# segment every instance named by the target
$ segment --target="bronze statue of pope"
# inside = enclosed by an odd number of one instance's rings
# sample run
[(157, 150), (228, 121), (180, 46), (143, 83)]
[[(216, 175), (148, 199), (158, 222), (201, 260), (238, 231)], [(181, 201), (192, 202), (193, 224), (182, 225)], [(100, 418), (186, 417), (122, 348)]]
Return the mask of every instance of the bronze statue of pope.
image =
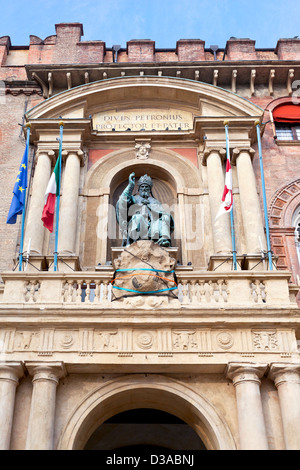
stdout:
[(138, 184), (138, 194), (132, 194), (135, 186), (135, 173), (131, 173), (129, 177), (129, 181), (127, 186), (121, 195), (116, 206), (116, 214), (122, 235), (122, 246), (127, 246), (138, 240), (151, 240), (163, 247), (167, 247), (171, 246), (171, 234), (174, 229), (174, 221), (172, 215), (165, 210), (160, 202), (152, 196), (152, 191), (153, 184), (151, 177), (146, 174), (139, 179)]

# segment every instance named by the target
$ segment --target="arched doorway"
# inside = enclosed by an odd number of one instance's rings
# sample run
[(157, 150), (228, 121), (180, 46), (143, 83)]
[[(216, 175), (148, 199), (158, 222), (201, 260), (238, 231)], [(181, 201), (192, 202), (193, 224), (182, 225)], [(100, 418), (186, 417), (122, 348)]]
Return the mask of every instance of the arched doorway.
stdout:
[(143, 450), (149, 450), (153, 451), (164, 450), (206, 450), (205, 446), (195, 431), (187, 424), (182, 420), (172, 414), (156, 409), (139, 408), (122, 412), (112, 417), (98, 427), (91, 436), (85, 446), (83, 450), (111, 450), (118, 451), (118, 454), (125, 452), (137, 450), (142, 447)]
[[(182, 382), (166, 376), (154, 374), (134, 374), (120, 377), (103, 384), (91, 392), (78, 404), (69, 417), (60, 436), (57, 449), (64, 450), (83, 450), (93, 434), (102, 424), (121, 413), (137, 409), (158, 410), (173, 416), (172, 420), (179, 419), (176, 424), (185, 424), (192, 428), (207, 450), (236, 450), (236, 445), (228, 425), (213, 404), (204, 397)], [(161, 414), (159, 419), (163, 419)]]

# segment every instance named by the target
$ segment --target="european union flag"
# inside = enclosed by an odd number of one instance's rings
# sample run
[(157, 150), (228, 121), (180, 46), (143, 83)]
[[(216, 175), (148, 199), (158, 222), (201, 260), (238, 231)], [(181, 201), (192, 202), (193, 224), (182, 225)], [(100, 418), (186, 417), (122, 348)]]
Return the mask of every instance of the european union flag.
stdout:
[(7, 219), (7, 224), (15, 224), (17, 219), (17, 215), (22, 213), (25, 206), (26, 191), (27, 185), (27, 178), (28, 156), (28, 146), (27, 144), (24, 153), (17, 176), (13, 191), (13, 196), (12, 201)]

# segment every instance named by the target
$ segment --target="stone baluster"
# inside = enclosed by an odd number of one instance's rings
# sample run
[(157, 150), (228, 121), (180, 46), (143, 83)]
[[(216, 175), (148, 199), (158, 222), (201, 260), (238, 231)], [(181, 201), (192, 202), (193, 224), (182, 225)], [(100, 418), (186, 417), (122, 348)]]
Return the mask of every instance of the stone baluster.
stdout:
[(27, 219), (24, 241), (24, 249), (26, 249), (30, 239), (30, 252), (36, 254), (42, 254), (43, 250), (44, 236), (45, 229), (41, 220), (43, 209), (45, 202), (45, 194), (51, 173), (51, 164), (55, 154), (53, 150), (39, 150), (37, 158), (32, 186), (32, 190)]
[(81, 150), (70, 150), (66, 151), (63, 151), (63, 156), (66, 156), (66, 162), (62, 187), (61, 196), (61, 200), (59, 222), (58, 247), (58, 251), (60, 255), (67, 254), (74, 254), (75, 250), (76, 235), (78, 227), (77, 226), (78, 200), (79, 195), (80, 173), (80, 165), (83, 154)]
[(278, 391), (281, 413), (286, 450), (300, 450), (300, 366), (297, 364), (289, 364), (275, 363), (271, 365), (269, 376), (274, 382)]
[(15, 400), (16, 388), (19, 382), (19, 379), (23, 376), (24, 372), (22, 363), (18, 362), (1, 362), (0, 365), (0, 424), (1, 422), (0, 431), (0, 450), (10, 450), (10, 445), (11, 435)]
[(249, 148), (236, 148), (233, 152), (233, 156), (236, 160), (236, 164), (239, 187), (241, 210), (246, 242), (247, 254), (256, 254), (261, 252), (261, 244), (265, 250), (266, 248), (264, 228), (262, 220), (260, 203), (257, 189), (255, 176), (252, 163), (253, 154), (255, 153), (253, 149)]
[(26, 444), (26, 450), (53, 450), (54, 444), (54, 425), (56, 401), (56, 389), (60, 378), (65, 375), (65, 371), (63, 363), (59, 362), (47, 363), (28, 363), (26, 365), (27, 370), (33, 378), (32, 380), (33, 386), (30, 412)]
[(213, 231), (214, 251), (216, 254), (231, 253), (232, 251), (230, 220), (229, 216), (220, 216), (216, 221), (216, 217), (221, 205), (223, 192), (224, 190), (225, 178), (222, 161), (224, 158), (226, 153), (224, 149), (219, 149), (211, 148), (206, 150), (205, 155), (205, 160), (207, 167), (207, 175), (210, 205), (212, 226)]
[(260, 390), (260, 379), (265, 372), (267, 365), (254, 363), (229, 363), (227, 369), (227, 377), (231, 379), (235, 388), (237, 407), (240, 444), (240, 450), (268, 450), (268, 446)]

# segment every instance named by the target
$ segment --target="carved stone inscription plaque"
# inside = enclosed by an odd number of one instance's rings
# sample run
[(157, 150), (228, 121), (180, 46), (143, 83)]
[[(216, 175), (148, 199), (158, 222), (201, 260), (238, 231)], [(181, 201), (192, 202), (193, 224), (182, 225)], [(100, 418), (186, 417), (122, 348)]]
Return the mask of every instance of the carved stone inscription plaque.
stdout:
[(93, 129), (106, 132), (111, 131), (125, 131), (129, 130), (134, 131), (139, 131), (143, 130), (147, 131), (156, 130), (185, 130), (193, 128), (193, 117), (191, 113), (184, 111), (173, 109), (130, 109), (132, 110), (116, 111), (116, 110), (97, 113), (93, 115)]

